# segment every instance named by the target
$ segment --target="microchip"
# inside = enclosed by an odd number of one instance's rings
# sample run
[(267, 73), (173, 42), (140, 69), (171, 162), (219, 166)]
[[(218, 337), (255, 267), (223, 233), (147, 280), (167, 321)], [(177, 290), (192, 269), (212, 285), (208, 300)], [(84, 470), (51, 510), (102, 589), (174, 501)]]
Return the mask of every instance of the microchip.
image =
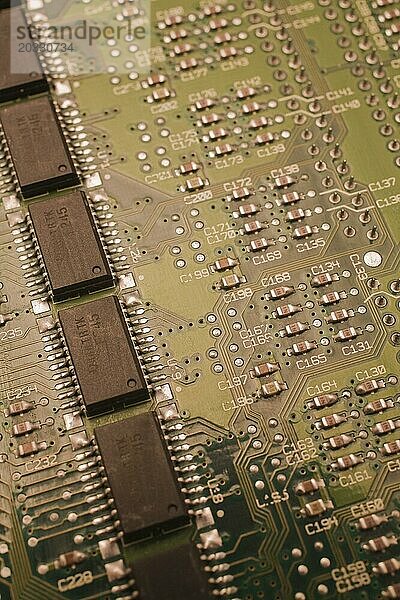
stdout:
[(146, 536), (155, 531), (174, 528), (187, 523), (188, 519), (184, 499), (178, 487), (176, 476), (172, 464), (157, 418), (152, 412), (146, 412), (125, 420), (109, 424), (95, 429), (95, 435), (115, 502), (125, 541), (129, 541)]
[(199, 560), (198, 552), (194, 546), (188, 543), (175, 548), (171, 548), (161, 553), (143, 557), (133, 562), (132, 569), (141, 600), (208, 600), (212, 597), (209, 588), (205, 572)]
[(0, 9), (4, 9), (16, 6), (19, 6), (21, 2), (20, 0), (0, 0)]
[(29, 209), (30, 216), (51, 286), (54, 300), (62, 300), (92, 291), (113, 285), (113, 278), (87, 201), (83, 192), (78, 190), (70, 193), (30, 204)]
[(35, 50), (24, 52), (19, 52), (19, 47), (22, 43), (18, 37), (22, 33), (25, 39), (32, 45), (29, 35), (29, 28), (23, 10), (15, 7), (9, 9), (10, 1), (0, 0), (0, 8), (4, 8), (0, 13), (0, 38), (2, 42), (2, 47), (0, 55), (0, 103), (9, 101), (43, 92), (48, 89), (48, 83)]
[(0, 110), (0, 119), (23, 196), (29, 198), (54, 190), (78, 185), (79, 179), (70, 155), (52, 100), (48, 96), (44, 96), (8, 106)]
[(118, 299), (114, 295), (84, 303), (59, 311), (58, 315), (72, 362), (78, 381), (88, 416), (101, 412), (107, 412), (126, 404), (138, 403), (148, 398), (149, 394), (139, 359), (134, 346)]

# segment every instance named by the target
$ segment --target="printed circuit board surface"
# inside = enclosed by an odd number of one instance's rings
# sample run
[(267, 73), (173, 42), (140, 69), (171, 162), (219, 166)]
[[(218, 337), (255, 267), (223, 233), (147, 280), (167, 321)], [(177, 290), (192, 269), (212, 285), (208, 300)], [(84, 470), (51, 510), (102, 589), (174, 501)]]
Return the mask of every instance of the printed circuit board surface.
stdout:
[(85, 0), (0, 1), (0, 502), (0, 600), (203, 600), (214, 598), (237, 600), (381, 600), (400, 597), (400, 276), (400, 3), (396, 0), (193, 0), (175, 6), (171, 1)]

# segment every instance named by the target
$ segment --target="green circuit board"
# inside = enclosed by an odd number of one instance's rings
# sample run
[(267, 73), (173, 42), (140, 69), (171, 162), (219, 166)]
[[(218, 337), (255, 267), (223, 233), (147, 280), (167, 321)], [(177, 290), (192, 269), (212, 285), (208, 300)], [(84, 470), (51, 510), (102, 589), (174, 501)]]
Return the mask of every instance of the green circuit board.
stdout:
[(195, 0), (176, 5), (167, 0), (28, 0), (22, 4), (0, 0), (0, 22), (11, 18), (10, 36), (1, 36), (3, 79), (0, 72), (0, 580), (0, 600), (202, 600), (216, 598), (231, 600), (381, 600), (400, 597), (400, 272), (400, 4), (398, 0)]

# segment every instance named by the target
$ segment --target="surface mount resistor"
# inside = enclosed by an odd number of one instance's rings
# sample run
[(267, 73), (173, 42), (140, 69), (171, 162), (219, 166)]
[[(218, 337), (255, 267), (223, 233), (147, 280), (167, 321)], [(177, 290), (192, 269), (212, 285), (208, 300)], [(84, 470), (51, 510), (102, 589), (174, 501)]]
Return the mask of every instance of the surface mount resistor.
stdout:
[(214, 18), (209, 21), (209, 26), (211, 30), (214, 30), (226, 28), (228, 25), (228, 21), (224, 18)]
[(245, 282), (245, 279), (235, 274), (231, 274), (226, 276), (221, 278), (220, 287), (222, 289), (228, 290), (236, 287)]
[(147, 85), (151, 87), (162, 84), (166, 82), (166, 78), (164, 74), (158, 73), (159, 74), (155, 73), (156, 74), (149, 75), (147, 79)]
[(307, 353), (312, 351), (318, 348), (316, 341), (313, 341), (306, 340), (293, 344), (292, 347), (287, 351), (288, 355), (292, 354), (297, 355), (299, 355)]
[(226, 155), (231, 153), (235, 150), (234, 149), (232, 145), (228, 143), (224, 143), (226, 144), (221, 144), (216, 146), (214, 150), (215, 156), (221, 156)]
[(389, 37), (393, 35), (397, 35), (400, 34), (400, 22), (396, 22), (398, 23), (392, 23), (389, 28), (385, 29), (385, 35)]
[(214, 264), (214, 268), (219, 272), (234, 268), (238, 263), (237, 259), (236, 259), (229, 257), (221, 257), (220, 259), (216, 260)]
[(302, 226), (295, 228), (293, 232), (292, 237), (295, 239), (303, 239), (308, 237), (316, 233), (319, 231), (317, 226), (303, 225)]
[(271, 313), (274, 318), (285, 318), (290, 317), (302, 311), (303, 309), (301, 305), (300, 304), (296, 305), (292, 304), (285, 304), (287, 305), (282, 305), (277, 307), (276, 310)]
[[(255, 139), (255, 143), (258, 145), (263, 145), (268, 144), (273, 142), (275, 138), (273, 134), (269, 132), (265, 132), (267, 133), (258, 134)], [(250, 123), (250, 128), (257, 128), (261, 126), (260, 122), (261, 118), (259, 119), (253, 119)]]
[(369, 540), (364, 544), (362, 546), (364, 550), (368, 550), (374, 552), (381, 552), (385, 550), (391, 546), (397, 545), (398, 541), (394, 535), (388, 536), (384, 535)]
[(329, 448), (333, 450), (335, 450), (343, 448), (347, 446), (353, 442), (354, 440), (353, 436), (346, 434), (340, 434), (340, 435), (329, 437), (326, 444), (324, 444), (324, 448)]
[(348, 328), (340, 330), (333, 336), (333, 340), (336, 342), (346, 342), (354, 339), (363, 333), (361, 328), (348, 327)]
[(153, 89), (151, 97), (154, 102), (160, 102), (170, 97), (171, 96), (171, 92), (168, 88), (164, 87)]
[(253, 193), (246, 187), (240, 187), (233, 190), (230, 199), (237, 200), (242, 200), (247, 198)]
[(276, 372), (280, 369), (280, 367), (278, 363), (274, 363), (266, 362), (267, 363), (262, 363), (254, 367), (254, 373), (256, 377), (263, 377), (268, 376)]
[(335, 281), (339, 281), (339, 275), (335, 274), (326, 273), (322, 273), (313, 277), (312, 276), (311, 283), (310, 281), (312, 287), (322, 287), (326, 285), (328, 285)]
[(256, 91), (254, 88), (250, 87), (243, 87), (236, 90), (236, 97), (239, 99), (246, 99), (255, 95), (256, 95)]
[(343, 414), (333, 413), (334, 414), (324, 416), (319, 420), (315, 422), (316, 429), (329, 429), (337, 426), (347, 421), (347, 417)]
[(182, 15), (177, 14), (173, 14), (166, 16), (164, 20), (163, 19), (163, 24), (167, 27), (171, 27), (179, 24), (182, 23), (183, 19)]
[(280, 287), (273, 288), (268, 291), (264, 296), (268, 299), (276, 300), (281, 299), (287, 297), (291, 295), (296, 291), (294, 287), (292, 286), (278, 286)]
[(195, 172), (200, 168), (198, 164), (193, 161), (182, 163), (179, 168), (181, 174), (184, 175)]
[(350, 454), (345, 456), (339, 457), (335, 462), (331, 464), (332, 468), (340, 470), (346, 470), (364, 462), (363, 457), (358, 455)]
[(208, 135), (209, 139), (212, 140), (219, 140), (228, 136), (229, 133), (227, 129), (220, 127), (216, 128), (214, 128), (209, 130)]
[(43, 441), (41, 442), (29, 441), (18, 445), (17, 451), (20, 458), (33, 455), (47, 448), (47, 443)]
[(334, 393), (329, 394), (325, 394), (314, 397), (307, 401), (307, 407), (310, 409), (321, 409), (332, 405), (338, 402), (339, 396)]
[(307, 503), (304, 507), (300, 512), (304, 515), (314, 517), (324, 513), (333, 508), (333, 503), (329, 500), (326, 501), (322, 499), (320, 499)]
[(219, 49), (219, 55), (221, 59), (228, 59), (233, 57), (237, 55), (238, 52), (236, 48), (232, 46), (226, 46)]
[(258, 233), (260, 231), (264, 228), (264, 226), (260, 221), (256, 220), (255, 221), (251, 221), (244, 223), (243, 229), (245, 234), (251, 235), (252, 234)]
[(288, 175), (283, 175), (285, 176), (280, 176), (275, 178), (274, 183), (276, 188), (280, 189), (294, 184), (296, 181), (294, 178)]
[(190, 43), (185, 42), (178, 44), (174, 45), (173, 50), (174, 54), (177, 55), (185, 54), (190, 52), (193, 50), (193, 46)]
[[(249, 129), (259, 129), (270, 125), (270, 120), (263, 115), (259, 115), (261, 116), (256, 116), (251, 119), (248, 124)], [(267, 132), (265, 135), (268, 137), (264, 138), (263, 137), (263, 134), (260, 134), (261, 137), (257, 136), (255, 142), (261, 145), (267, 143), (274, 140), (275, 138), (271, 132)], [(260, 141), (262, 138), (266, 141)]]
[(388, 522), (388, 517), (385, 515), (378, 515), (373, 513), (364, 517), (359, 517), (357, 524), (360, 529), (364, 530), (368, 530), (373, 529), (379, 526)]
[(279, 204), (288, 205), (293, 204), (299, 201), (300, 201), (301, 198), (298, 192), (294, 191), (291, 192), (283, 193), (280, 201)]
[(388, 398), (386, 399), (377, 399), (372, 401), (365, 405), (363, 409), (365, 414), (373, 414), (381, 412), (394, 407), (394, 403), (392, 399)]
[(243, 104), (242, 107), (242, 112), (245, 114), (250, 114), (256, 112), (257, 112), (262, 109), (261, 108), (260, 104), (257, 102), (248, 102), (250, 103)]
[(283, 329), (279, 331), (279, 335), (282, 337), (292, 337), (300, 334), (310, 329), (310, 325), (306, 322), (294, 322), (287, 325), (285, 325), (284, 329)]
[(23, 400), (16, 402), (12, 403), (4, 410), (5, 416), (14, 416), (22, 414), (27, 412), (33, 409), (35, 406), (33, 403), (25, 400)]
[(206, 184), (204, 180), (199, 177), (195, 177), (190, 179), (186, 180), (185, 186), (187, 191), (195, 191), (203, 188)]
[(347, 293), (344, 291), (339, 292), (335, 291), (331, 291), (333, 292), (329, 292), (326, 294), (322, 295), (318, 301), (318, 305), (319, 304), (323, 306), (327, 306), (338, 303), (341, 299), (343, 299), (347, 298)]
[(400, 17), (400, 8), (395, 7), (395, 8), (384, 10), (383, 13), (378, 16), (378, 19), (380, 22), (389, 21)]
[(362, 396), (368, 395), (386, 387), (385, 380), (380, 380), (371, 379), (360, 383), (355, 386), (354, 390), (357, 395)]
[(394, 441), (386, 443), (385, 443), (381, 449), (382, 454), (388, 456), (400, 453), (400, 440), (394, 440)]
[(87, 559), (87, 554), (76, 550), (72, 550), (74, 551), (67, 552), (59, 555), (57, 559), (54, 562), (54, 567), (57, 569), (68, 568), (73, 567), (78, 564), (82, 562)]
[(390, 559), (380, 562), (373, 567), (373, 573), (380, 575), (390, 575), (395, 573), (400, 570), (400, 561), (395, 558), (390, 558)]
[(392, 432), (400, 428), (400, 419), (394, 420), (390, 419), (388, 420), (379, 422), (374, 425), (371, 429), (374, 434), (379, 436), (387, 434)]
[(194, 106), (197, 111), (202, 111), (213, 106), (215, 104), (213, 100), (209, 98), (200, 98), (202, 99), (196, 101)]
[(261, 393), (263, 397), (270, 397), (278, 395), (282, 392), (288, 389), (287, 383), (283, 382), (276, 381), (272, 381), (267, 383), (266, 383), (261, 386)]
[(252, 252), (256, 252), (265, 250), (271, 246), (275, 245), (275, 240), (273, 239), (268, 239), (263, 237), (255, 240), (251, 240), (250, 245), (250, 249)]
[(317, 491), (322, 487), (325, 487), (325, 482), (322, 480), (318, 480), (312, 477), (311, 479), (300, 482), (295, 485), (295, 494), (300, 495), (311, 494)]
[(251, 216), (255, 214), (260, 211), (259, 207), (252, 203), (248, 204), (246, 204), (238, 206), (238, 216), (242, 217), (246, 217)]
[(203, 11), (206, 16), (211, 16), (219, 14), (222, 12), (222, 8), (220, 4), (214, 4), (210, 3), (210, 4), (204, 6)]
[(230, 43), (228, 42), (232, 41), (232, 37), (230, 33), (228, 32), (223, 32), (216, 34), (214, 37), (214, 41), (216, 45), (219, 45), (225, 43)]
[(189, 58), (182, 59), (179, 64), (181, 70), (186, 70), (197, 67), (198, 66), (198, 62), (196, 58), (192, 57), (187, 57)]
[(381, 591), (382, 598), (393, 600), (399, 599), (400, 597), (400, 583), (394, 583), (392, 584), (391, 584), (385, 589)]
[(295, 222), (300, 220), (306, 217), (307, 216), (305, 211), (301, 208), (296, 208), (292, 210), (291, 210), (286, 213), (285, 220), (288, 222)]
[(175, 41), (177, 40), (186, 38), (188, 36), (188, 32), (185, 28), (181, 27), (183, 28), (174, 29), (170, 31), (169, 32), (169, 36), (170, 40)]
[(326, 317), (326, 322), (329, 323), (338, 323), (343, 322), (347, 320), (352, 316), (354, 316), (354, 311), (350, 310), (342, 309), (341, 310), (333, 311)]
[(35, 424), (30, 421), (24, 421), (19, 423), (12, 426), (12, 435), (16, 437), (23, 436), (28, 434), (31, 433), (37, 429), (38, 429), (38, 425)]
[(207, 126), (215, 123), (219, 121), (220, 121), (221, 117), (218, 114), (214, 113), (208, 113), (201, 116), (201, 124), (205, 126)]

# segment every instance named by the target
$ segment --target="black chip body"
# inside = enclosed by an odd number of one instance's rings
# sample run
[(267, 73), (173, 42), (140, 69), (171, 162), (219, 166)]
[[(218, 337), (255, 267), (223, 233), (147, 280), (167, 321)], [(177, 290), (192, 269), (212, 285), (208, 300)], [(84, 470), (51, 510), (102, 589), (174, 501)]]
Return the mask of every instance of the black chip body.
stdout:
[(126, 542), (146, 536), (155, 531), (174, 528), (187, 523), (188, 519), (185, 505), (165, 442), (156, 416), (151, 411), (124, 420), (96, 428), (95, 435), (117, 509), (119, 518)]
[(114, 281), (87, 201), (83, 192), (76, 190), (69, 193), (41, 201), (34, 202), (29, 205), (29, 213), (50, 282), (54, 300), (59, 301), (85, 293), (112, 286)]
[(20, 0), (0, 0), (0, 10), (16, 6), (19, 6), (21, 2)]
[[(0, 103), (40, 93), (48, 90), (48, 83), (37, 54), (32, 45), (33, 41), (30, 37), (28, 25), (23, 10), (18, 7), (8, 8), (11, 3), (0, 0), (0, 8), (4, 8), (0, 12), (0, 38), (1, 42), (0, 63)], [(23, 51), (29, 45), (30, 51)]]
[(198, 556), (198, 552), (192, 544), (184, 544), (176, 548), (171, 548), (164, 552), (138, 559), (132, 563), (133, 574), (139, 591), (141, 600), (209, 600), (213, 597), (210, 592), (206, 576)]
[(140, 362), (128, 330), (127, 325), (118, 300), (114, 295), (84, 303), (59, 311), (58, 315), (83, 398), (88, 416), (103, 412), (107, 412), (124, 405), (140, 402), (148, 398), (149, 394)]
[(0, 119), (23, 196), (29, 198), (55, 190), (78, 185), (79, 179), (68, 148), (53, 104), (48, 96), (42, 96), (4, 107), (0, 111)]

